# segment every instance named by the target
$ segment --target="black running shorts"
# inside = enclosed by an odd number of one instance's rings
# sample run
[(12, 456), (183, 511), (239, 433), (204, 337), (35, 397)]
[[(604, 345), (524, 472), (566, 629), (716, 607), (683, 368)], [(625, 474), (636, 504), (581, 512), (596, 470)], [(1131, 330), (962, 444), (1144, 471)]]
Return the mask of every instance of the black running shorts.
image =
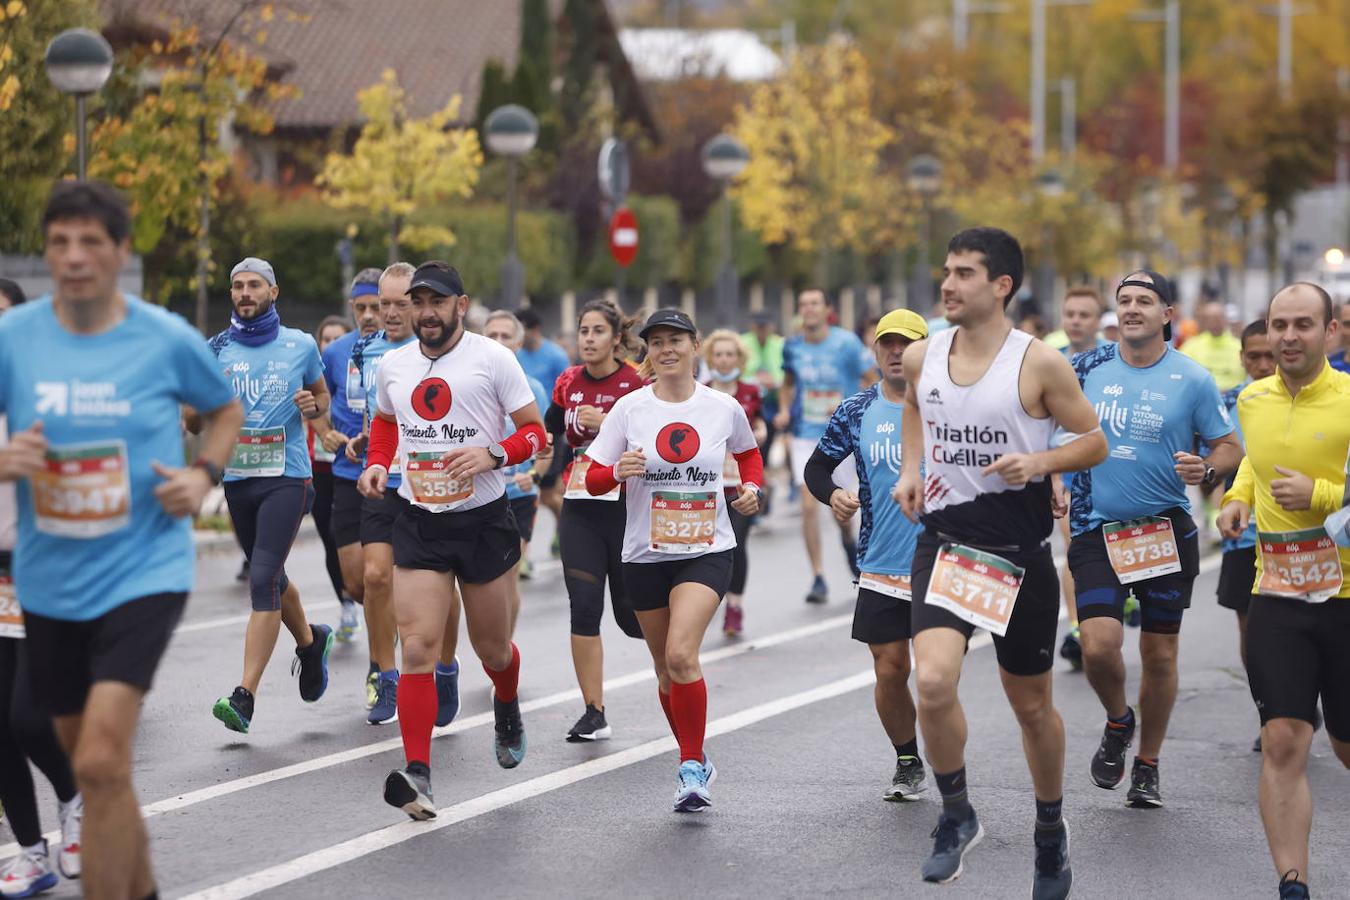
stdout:
[(1350, 742), (1350, 599), (1334, 598), (1322, 603), (1309, 603), (1295, 599), (1256, 595), (1251, 598), (1248, 614), (1247, 645), (1248, 682), (1263, 723), (1276, 718), (1293, 718), (1312, 723), (1319, 695), (1328, 734), (1340, 742)]
[(1255, 546), (1229, 551), (1223, 554), (1218, 582), (1217, 597), (1219, 605), (1242, 614), (1247, 614), (1254, 587), (1257, 550)]
[(363, 498), (360, 525), (360, 542), (362, 546), (370, 544), (393, 544), (394, 525), (399, 516), (409, 505), (408, 501), (398, 494), (398, 488), (387, 488), (380, 499)]
[(670, 593), (678, 584), (695, 583), (709, 587), (722, 599), (729, 587), (734, 551), (728, 550), (684, 558), (645, 563), (623, 563), (623, 576), (629, 600), (635, 611), (647, 611), (668, 608)]
[(410, 504), (395, 522), (393, 540), (395, 565), (401, 568), (427, 570), (453, 574), (466, 584), (483, 584), (494, 580), (518, 564), (520, 557), (520, 538), (507, 501), (504, 495), (483, 506), (468, 510), (434, 513)]
[(356, 482), (335, 476), (333, 480), (333, 496), (330, 529), (335, 545), (340, 548), (359, 543), (360, 538), (361, 518), (364, 499), (357, 490)]
[(532, 539), (539, 498), (537, 493), (510, 499), (509, 504), (519, 533), (520, 539), (528, 543)]
[(865, 588), (859, 588), (852, 626), (852, 639), (869, 644), (885, 644), (910, 639), (912, 635), (911, 620), (911, 601), (884, 594)]
[(1199, 569), (1198, 527), (1184, 509), (1172, 508), (1157, 515), (1171, 519), (1180, 557), (1181, 572), (1122, 585), (1110, 563), (1101, 526), (1071, 538), (1068, 554), (1068, 563), (1075, 587), (1079, 621), (1097, 617), (1110, 617), (1122, 622), (1126, 597), (1132, 591), (1140, 603), (1142, 632), (1172, 634), (1179, 633), (1184, 612), (1190, 605), (1193, 584)]

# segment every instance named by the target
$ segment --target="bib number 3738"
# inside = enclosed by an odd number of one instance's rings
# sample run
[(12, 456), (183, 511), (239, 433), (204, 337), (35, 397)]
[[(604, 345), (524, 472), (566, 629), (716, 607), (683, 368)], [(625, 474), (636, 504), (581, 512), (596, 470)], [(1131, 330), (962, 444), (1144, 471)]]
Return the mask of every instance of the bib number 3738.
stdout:
[(655, 492), (651, 502), (651, 549), (659, 552), (688, 554), (706, 552), (714, 544), (717, 518), (717, 495), (713, 492)]
[(80, 539), (92, 539), (112, 533), (126, 526), (130, 520), (130, 490), (128, 457), (125, 442), (116, 440), (48, 448), (45, 467), (34, 475), (31, 481), (36, 525), (39, 531), (56, 536)]
[(942, 546), (937, 554), (924, 602), (946, 609), (963, 620), (1001, 636), (1006, 635), (1025, 571), (999, 556), (962, 545), (949, 543)]
[(1339, 594), (1344, 580), (1337, 545), (1322, 527), (1289, 532), (1258, 532), (1262, 571), (1258, 593), (1319, 603)]
[(1172, 523), (1169, 519), (1160, 517), (1146, 517), (1129, 521), (1108, 523), (1103, 528), (1103, 534), (1110, 563), (1122, 585), (1137, 582), (1168, 574), (1180, 573), (1182, 569)]

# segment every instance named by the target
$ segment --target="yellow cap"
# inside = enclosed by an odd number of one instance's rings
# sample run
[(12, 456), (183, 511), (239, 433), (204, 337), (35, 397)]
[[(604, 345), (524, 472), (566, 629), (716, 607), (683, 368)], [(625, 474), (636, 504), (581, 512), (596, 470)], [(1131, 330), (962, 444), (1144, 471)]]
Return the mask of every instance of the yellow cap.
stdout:
[(875, 336), (878, 339), (887, 334), (896, 334), (914, 341), (925, 339), (928, 335), (927, 321), (914, 311), (907, 309), (897, 309), (885, 314), (877, 324)]

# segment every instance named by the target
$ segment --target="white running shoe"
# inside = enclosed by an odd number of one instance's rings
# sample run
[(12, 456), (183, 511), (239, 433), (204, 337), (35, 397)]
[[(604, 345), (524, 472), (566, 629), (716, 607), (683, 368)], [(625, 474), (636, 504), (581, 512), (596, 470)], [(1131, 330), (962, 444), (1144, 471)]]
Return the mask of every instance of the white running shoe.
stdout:
[(77, 794), (70, 802), (59, 805), (59, 816), (62, 836), (57, 858), (57, 866), (61, 874), (68, 879), (78, 879), (81, 875), (81, 833), (83, 809), (82, 795)]
[(51, 868), (46, 841), (44, 839), (41, 844), (22, 849), (19, 855), (10, 860), (0, 871), (0, 894), (7, 898), (18, 898), (29, 897), (56, 887), (60, 880), (58, 876)]

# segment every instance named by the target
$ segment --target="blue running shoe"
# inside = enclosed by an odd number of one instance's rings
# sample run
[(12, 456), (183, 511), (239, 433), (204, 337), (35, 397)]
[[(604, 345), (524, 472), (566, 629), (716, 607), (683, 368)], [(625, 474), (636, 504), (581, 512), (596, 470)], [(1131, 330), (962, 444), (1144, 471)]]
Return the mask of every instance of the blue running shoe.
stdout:
[(458, 684), (458, 676), (460, 672), (460, 666), (456, 658), (446, 673), (442, 672), (440, 663), (436, 665), (434, 678), (438, 702), (438, 710), (435, 722), (436, 726), (443, 727), (449, 724), (455, 719), (460, 707)]
[(816, 575), (809, 591), (805, 598), (807, 603), (818, 604), (823, 604), (829, 601), (829, 594), (827, 585), (822, 575)]
[(341, 601), (341, 609), (340, 622), (337, 634), (337, 641), (345, 643), (350, 642), (360, 630), (360, 614), (358, 610), (358, 606), (355, 601), (344, 597)]
[(518, 698), (505, 703), (494, 696), (493, 702), (495, 722), (494, 744), (496, 760), (501, 767), (507, 769), (515, 768), (523, 761), (526, 751), (526, 740)]
[(935, 841), (933, 853), (922, 865), (922, 877), (928, 883), (948, 883), (957, 879), (962, 873), (964, 855), (982, 840), (984, 831), (973, 811), (968, 819), (959, 823), (942, 813), (939, 818), (938, 824), (931, 834)]
[(706, 774), (706, 785), (709, 789), (717, 778), (717, 769), (705, 752), (703, 764)]
[(1032, 894), (1033, 900), (1063, 900), (1069, 896), (1073, 881), (1069, 853), (1070, 842), (1068, 824), (1064, 821), (1061, 828), (1043, 832), (1038, 828), (1034, 834), (1035, 857), (1035, 870)]
[(244, 734), (248, 733), (254, 710), (254, 697), (244, 686), (237, 686), (229, 697), (222, 697), (215, 702), (212, 710), (213, 716), (219, 720), (230, 730)]
[(328, 684), (328, 661), (335, 638), (333, 629), (326, 625), (311, 625), (312, 641), (308, 646), (302, 649), (297, 647), (296, 656), (292, 664), (292, 675), (299, 671), (299, 691), (303, 701), (313, 703), (320, 699), (325, 692)]
[(368, 714), (368, 725), (386, 725), (398, 722), (397, 699), (397, 693), (399, 678), (397, 670), (391, 670), (391, 672), (379, 674), (376, 691), (377, 697), (376, 702)]
[(675, 812), (700, 812), (710, 807), (712, 803), (709, 791), (710, 775), (715, 774), (715, 769), (707, 761), (706, 756), (704, 762), (689, 760), (682, 762), (677, 774), (677, 790), (673, 807)]

